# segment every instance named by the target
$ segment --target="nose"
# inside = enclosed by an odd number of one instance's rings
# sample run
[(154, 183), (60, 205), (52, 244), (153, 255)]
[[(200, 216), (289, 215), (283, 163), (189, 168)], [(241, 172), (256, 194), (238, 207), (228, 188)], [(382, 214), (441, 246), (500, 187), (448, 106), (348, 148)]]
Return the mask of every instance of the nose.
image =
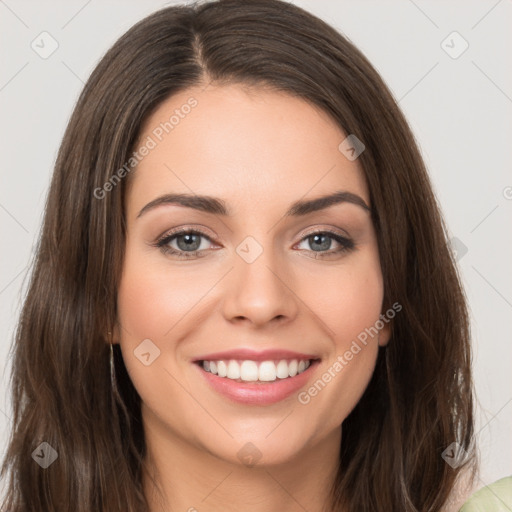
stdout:
[[(300, 300), (295, 292), (292, 274), (287, 266), (284, 258), (277, 258), (275, 253), (272, 249), (262, 247), (262, 253), (253, 261), (245, 256), (242, 252), (234, 254), (234, 268), (228, 275), (226, 280), (223, 307), (223, 312), (226, 319), (231, 322), (247, 322), (256, 326), (260, 326), (270, 323), (283, 324), (293, 321), (298, 312)], [(255, 250), (253, 245), (250, 250)]]

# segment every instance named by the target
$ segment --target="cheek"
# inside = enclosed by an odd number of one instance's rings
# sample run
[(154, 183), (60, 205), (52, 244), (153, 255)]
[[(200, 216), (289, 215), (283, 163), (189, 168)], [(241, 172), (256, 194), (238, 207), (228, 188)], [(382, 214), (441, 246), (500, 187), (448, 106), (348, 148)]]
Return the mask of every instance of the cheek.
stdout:
[(119, 321), (124, 331), (124, 335), (140, 341), (145, 338), (160, 339), (185, 315), (190, 311), (197, 302), (199, 298), (194, 281), (194, 277), (191, 272), (183, 271), (183, 267), (176, 266), (172, 268), (168, 266), (163, 258), (157, 259), (141, 251), (131, 250), (128, 245), (123, 269), (123, 273), (118, 294), (118, 311)]
[(337, 269), (321, 281), (321, 286), (312, 284), (309, 296), (315, 296), (316, 310), (330, 330), (331, 336), (337, 352), (346, 350), (357, 336), (376, 323), (381, 313), (383, 294), (383, 283), (378, 255), (368, 252), (354, 259), (353, 264)]

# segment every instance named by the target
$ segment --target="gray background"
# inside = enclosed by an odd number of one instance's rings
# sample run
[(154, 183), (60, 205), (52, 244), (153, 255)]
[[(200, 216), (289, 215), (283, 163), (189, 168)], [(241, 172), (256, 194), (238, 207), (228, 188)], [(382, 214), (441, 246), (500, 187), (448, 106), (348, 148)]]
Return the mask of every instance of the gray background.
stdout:
[[(477, 434), (482, 463), (480, 487), (512, 473), (512, 390), (511, 382), (512, 244), (512, 203), (511, 142), (512, 80), (509, 53), (512, 43), (512, 0), (429, 2), (425, 0), (373, 1), (297, 0), (293, 2), (324, 19), (350, 38), (367, 55), (397, 98), (418, 140), (456, 248), (472, 316), (475, 380), (478, 397)], [(0, 134), (1, 148), (0, 225), (2, 234), (0, 276), (0, 457), (4, 452), (8, 436), (11, 407), (8, 391), (10, 348), (15, 323), (27, 282), (27, 273), (39, 230), (42, 211), (56, 154), (69, 116), (86, 79), (105, 51), (133, 24), (160, 7), (179, 2), (137, 1), (45, 1), (0, 0)], [(39, 45), (39, 51), (51, 49), (52, 38), (59, 43), (55, 53), (43, 59), (31, 46)], [(458, 56), (467, 41), (468, 49)], [(52, 36), (39, 36), (45, 30)]]

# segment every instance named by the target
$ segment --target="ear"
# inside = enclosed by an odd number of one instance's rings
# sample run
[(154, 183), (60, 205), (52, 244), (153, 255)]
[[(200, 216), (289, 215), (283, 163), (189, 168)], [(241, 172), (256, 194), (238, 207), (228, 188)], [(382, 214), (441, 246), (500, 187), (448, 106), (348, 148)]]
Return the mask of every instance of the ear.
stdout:
[(392, 329), (391, 325), (391, 321), (386, 323), (385, 323), (384, 327), (379, 331), (378, 340), (378, 344), (383, 347), (387, 345), (391, 337)]

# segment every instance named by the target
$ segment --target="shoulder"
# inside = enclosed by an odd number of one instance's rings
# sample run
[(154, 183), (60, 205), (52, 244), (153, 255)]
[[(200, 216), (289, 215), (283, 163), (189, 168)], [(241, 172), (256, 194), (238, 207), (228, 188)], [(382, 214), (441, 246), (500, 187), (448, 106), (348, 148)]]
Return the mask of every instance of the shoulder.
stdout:
[(459, 512), (510, 512), (512, 509), (512, 476), (508, 476), (482, 488), (471, 495), (469, 499), (465, 502)]

